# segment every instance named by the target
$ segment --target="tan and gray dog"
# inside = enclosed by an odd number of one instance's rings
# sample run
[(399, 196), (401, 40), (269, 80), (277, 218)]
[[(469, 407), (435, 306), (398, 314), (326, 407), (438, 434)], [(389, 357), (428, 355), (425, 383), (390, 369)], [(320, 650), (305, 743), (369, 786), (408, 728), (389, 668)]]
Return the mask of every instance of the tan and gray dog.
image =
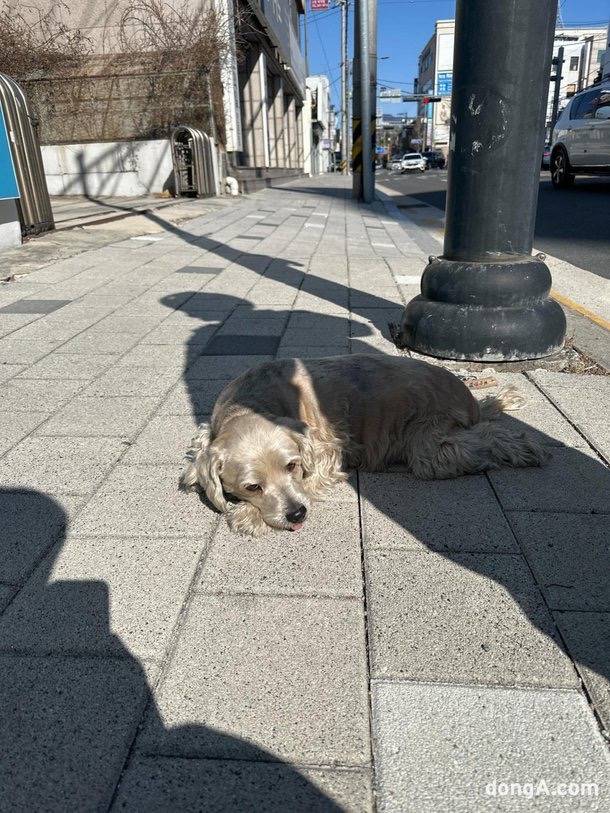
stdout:
[(506, 466), (520, 467), (540, 465), (547, 457), (541, 445), (493, 419), (503, 410), (520, 407), (521, 399), (513, 390), (478, 402), (460, 379), (442, 367), (407, 358), (349, 355), (307, 360), (285, 359), (265, 363), (246, 372), (223, 389), (215, 405), (210, 424), (201, 425), (188, 453), (189, 462), (180, 480), (184, 488), (202, 487), (211, 503), (226, 514), (232, 530), (257, 536), (269, 527), (297, 531), (305, 520), (311, 501), (329, 495), (334, 485), (346, 478), (346, 469), (359, 468), (376, 472), (393, 463), (406, 464), (417, 479), (444, 479)]

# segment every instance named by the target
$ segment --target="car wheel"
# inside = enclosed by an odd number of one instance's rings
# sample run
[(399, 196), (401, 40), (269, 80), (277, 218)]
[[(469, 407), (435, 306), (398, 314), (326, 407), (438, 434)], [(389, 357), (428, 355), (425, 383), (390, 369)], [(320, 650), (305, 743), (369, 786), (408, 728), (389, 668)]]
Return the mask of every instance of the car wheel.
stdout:
[(553, 155), (551, 161), (551, 176), (553, 187), (557, 189), (565, 188), (571, 186), (574, 182), (574, 174), (569, 171), (570, 167), (567, 154), (564, 149), (558, 149)]

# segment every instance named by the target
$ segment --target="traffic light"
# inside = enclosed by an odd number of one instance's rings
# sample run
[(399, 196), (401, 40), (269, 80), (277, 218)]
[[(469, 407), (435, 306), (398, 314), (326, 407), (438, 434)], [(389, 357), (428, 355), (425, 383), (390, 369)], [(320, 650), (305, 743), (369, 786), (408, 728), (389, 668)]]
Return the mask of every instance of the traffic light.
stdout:
[(424, 104), (433, 103), (441, 101), (441, 97), (436, 96), (434, 97), (425, 97), (421, 100)]

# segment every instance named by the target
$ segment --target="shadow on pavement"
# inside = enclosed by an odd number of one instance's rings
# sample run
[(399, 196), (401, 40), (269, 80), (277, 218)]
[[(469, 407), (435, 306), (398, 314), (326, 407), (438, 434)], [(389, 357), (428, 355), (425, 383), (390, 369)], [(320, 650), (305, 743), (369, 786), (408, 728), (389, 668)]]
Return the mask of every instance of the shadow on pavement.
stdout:
[[(1, 578), (22, 584), (1, 616), (0, 683), (0, 810), (106, 810), (114, 802), (114, 809), (151, 811), (210, 810), (339, 811), (339, 807), (303, 775), (261, 748), (204, 726), (165, 727), (157, 709), (151, 688), (155, 672), (150, 664), (141, 664), (110, 628), (110, 597), (107, 582), (92, 580), (63, 580), (52, 572), (62, 548), (66, 543), (68, 517), (60, 502), (38, 491), (0, 489), (0, 538), (2, 542)], [(188, 755), (188, 744), (195, 740), (212, 755), (239, 754), (228, 759), (170, 759), (171, 754)], [(136, 741), (142, 719), (155, 736), (162, 758), (154, 746), (137, 747)]]

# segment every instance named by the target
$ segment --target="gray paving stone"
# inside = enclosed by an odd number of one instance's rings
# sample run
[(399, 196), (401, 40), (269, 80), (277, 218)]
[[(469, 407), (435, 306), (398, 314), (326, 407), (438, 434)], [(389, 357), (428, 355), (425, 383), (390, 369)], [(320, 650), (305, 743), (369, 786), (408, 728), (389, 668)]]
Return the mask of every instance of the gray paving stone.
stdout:
[(182, 370), (189, 356), (189, 349), (180, 345), (167, 346), (139, 344), (123, 356), (117, 363), (117, 367), (141, 367), (153, 370), (165, 368), (175, 368)]
[[(425, 813), (449, 810), (453, 813), (478, 813), (482, 811), (542, 811), (605, 810), (610, 802), (606, 778), (610, 767), (606, 749), (584, 697), (576, 692), (504, 689), (381, 683), (373, 685), (373, 731), (375, 747), (377, 809), (383, 813), (410, 811)], [(565, 795), (569, 782), (598, 784), (599, 797), (560, 795), (559, 785), (563, 785)], [(502, 795), (501, 783), (520, 783), (523, 795)], [(542, 792), (533, 798), (526, 786), (532, 784)], [(549, 789), (545, 795), (541, 782)]]
[(561, 650), (556, 629), (522, 557), (505, 554), (451, 554), (450, 559), (434, 554), (395, 550), (374, 552), (367, 556), (367, 590), (370, 626), (371, 670), (375, 678), (400, 678), (421, 681), (570, 687), (576, 685), (576, 676), (569, 660)]
[(58, 354), (93, 354), (97, 355), (106, 354), (122, 355), (136, 345), (139, 339), (137, 335), (132, 333), (102, 333), (89, 330), (68, 341), (57, 349)]
[(113, 655), (161, 660), (184, 600), (204, 543), (197, 539), (129, 538), (104, 538), (86, 539), (71, 537), (51, 551), (0, 619), (0, 637), (2, 650), (41, 655), (56, 653)]
[(297, 532), (273, 531), (261, 537), (247, 539), (231, 532), (225, 522), (221, 522), (214, 536), (198, 588), (208, 592), (227, 594), (232, 593), (279, 594), (322, 596), (347, 596), (362, 597), (360, 542), (358, 508), (355, 503), (313, 505), (303, 530)]
[(55, 494), (85, 494), (93, 492), (125, 450), (124, 442), (115, 438), (43, 437), (32, 435), (23, 440), (0, 461), (0, 481), (6, 486), (15, 487), (29, 487)]
[(209, 379), (233, 379), (253, 367), (273, 359), (271, 355), (213, 356), (207, 355), (196, 360), (187, 370), (185, 376), (185, 380)]
[(610, 571), (610, 517), (590, 515), (510, 512), (509, 520), (548, 604), (553, 609), (568, 610), (610, 611), (610, 584), (608, 578)]
[(181, 467), (167, 466), (141, 466), (129, 465), (115, 468), (103, 485), (79, 514), (73, 526), (73, 534), (88, 537), (126, 536), (163, 537), (194, 537), (201, 540), (205, 540), (219, 517), (199, 501), (196, 494), (178, 491), (178, 480)]
[(51, 546), (64, 534), (70, 519), (82, 502), (82, 498), (70, 497), (57, 497), (33, 490), (18, 490), (2, 487), (0, 491), (0, 536), (3, 554), (0, 558), (0, 581), (9, 584), (19, 584)]
[(35, 314), (9, 313), (2, 313), (3, 308), (0, 308), (0, 337), (8, 335), (39, 319), (39, 315)]
[(15, 377), (26, 368), (22, 365), (12, 364), (0, 364), (0, 382), (2, 382), (14, 377)]
[(82, 386), (81, 381), (63, 380), (29, 380), (18, 378), (0, 385), (0, 413), (31, 413), (36, 412), (48, 415), (54, 412), (69, 400)]
[(570, 655), (577, 664), (596, 711), (603, 724), (607, 737), (610, 733), (610, 613), (576, 612), (555, 612), (554, 617), (566, 643)]
[(57, 347), (60, 342), (41, 339), (25, 342), (15, 333), (0, 339), (0, 365), (7, 364), (32, 364), (50, 353)]
[(147, 693), (146, 677), (135, 661), (79, 658), (37, 658), (0, 655), (0, 693), (3, 699), (1, 708), (0, 747), (3, 757), (0, 763), (0, 808), (8, 810), (45, 810), (59, 813), (68, 809), (89, 810), (107, 809), (130, 746)]
[(263, 810), (273, 813), (285, 813), (288, 809), (294, 813), (328, 813), (339, 810), (365, 813), (373, 810), (371, 780), (367, 770), (350, 770), (298, 768), (283, 764), (270, 764), (251, 762), (137, 757), (131, 764), (122, 780), (112, 811), (129, 810), (150, 813), (172, 810), (198, 810), (204, 798), (206, 811), (242, 811), (246, 813), (258, 813)]
[(200, 322), (193, 322), (191, 326), (176, 324), (169, 325), (164, 323), (147, 335), (142, 340), (142, 345), (179, 345), (191, 348), (197, 346), (205, 346), (210, 340), (218, 328), (218, 323), (202, 326)]
[(277, 353), (277, 358), (318, 358), (345, 354), (345, 345), (342, 343), (329, 345), (304, 347), (305, 346), (285, 346), (281, 344)]
[(497, 500), (485, 476), (473, 476), (441, 481), (420, 481), (404, 472), (378, 474), (360, 473), (360, 481), (364, 544), (371, 548), (477, 552), (519, 552), (510, 529), (503, 515)]
[(0, 456), (17, 444), (21, 439), (27, 435), (41, 423), (45, 420), (45, 415), (38, 413), (17, 413), (13, 414), (0, 414)]
[(147, 369), (139, 367), (130, 367), (126, 365), (109, 370), (94, 381), (83, 391), (83, 395), (110, 398), (121, 396), (143, 397), (154, 396), (163, 396), (176, 382), (181, 376), (181, 371), (176, 369), (160, 370), (153, 375)]
[(218, 268), (209, 267), (194, 265), (190, 265), (188, 266), (184, 266), (176, 270), (176, 273), (185, 274), (193, 274), (209, 276), (213, 276), (218, 274), (222, 269)]
[(279, 342), (279, 337), (274, 335), (218, 335), (207, 344), (202, 355), (211, 356), (224, 356), (228, 355), (240, 357), (246, 355), (256, 356), (265, 355), (272, 355), (276, 352)]
[(281, 760), (326, 765), (366, 765), (369, 759), (367, 683), (362, 604), (351, 600), (199, 595), (193, 602), (167, 675), (156, 697), (159, 714), (149, 718), (138, 746), (143, 753), (256, 760), (262, 748)]
[(91, 437), (98, 436), (130, 438), (145, 424), (158, 402), (158, 398), (122, 397), (105, 398), (85, 396), (77, 396), (39, 429), (38, 434), (52, 436), (72, 436)]
[(205, 381), (205, 380), (196, 379), (185, 382), (181, 380), (169, 394), (161, 406), (159, 411), (161, 415), (192, 415), (202, 419), (202, 416), (210, 414), (220, 393), (229, 382), (225, 379)]
[(52, 354), (24, 370), (19, 374), (18, 378), (38, 379), (42, 380), (59, 379), (69, 379), (86, 381), (96, 377), (109, 367), (116, 363), (116, 357), (112, 355), (70, 355)]
[(218, 338), (228, 335), (237, 334), (245, 335), (249, 337), (266, 337), (281, 336), (284, 330), (286, 318), (254, 319), (245, 319), (241, 320), (231, 316), (218, 332)]
[(0, 308), (0, 313), (38, 314), (45, 314), (50, 313), (69, 304), (70, 300), (33, 299), (21, 299), (4, 306)]
[(162, 464), (183, 465), (185, 461), (185, 454), (197, 429), (197, 422), (188, 411), (183, 415), (158, 415), (152, 419), (128, 450), (122, 459), (122, 463), (135, 464), (148, 464), (157, 465)]
[(490, 472), (489, 476), (504, 510), (594, 513), (608, 512), (608, 495), (610, 488), (610, 473), (599, 460), (586, 450), (557, 448), (553, 450), (551, 460), (541, 468), (514, 469), (506, 468)]
[(157, 317), (148, 318), (143, 316), (135, 317), (118, 316), (111, 314), (95, 324), (89, 329), (91, 334), (129, 333), (139, 336), (143, 336), (155, 328), (161, 323), (161, 319)]
[(9, 585), (0, 584), (0, 613), (2, 613), (11, 600), (17, 589)]

